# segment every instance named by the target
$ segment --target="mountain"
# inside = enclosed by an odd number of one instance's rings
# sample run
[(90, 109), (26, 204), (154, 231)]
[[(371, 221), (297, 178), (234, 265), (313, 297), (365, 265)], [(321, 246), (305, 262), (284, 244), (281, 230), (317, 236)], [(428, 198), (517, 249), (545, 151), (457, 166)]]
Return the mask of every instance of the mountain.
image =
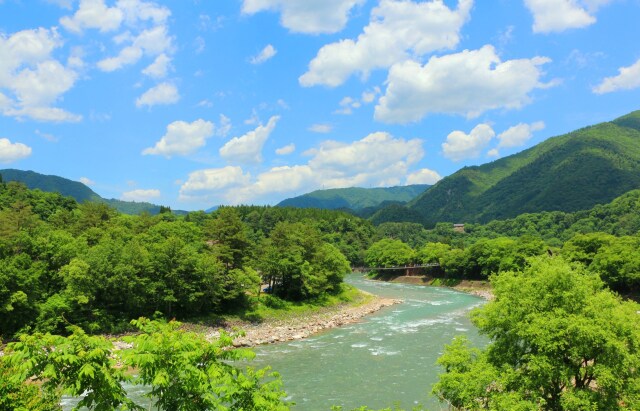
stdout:
[(0, 173), (4, 182), (15, 181), (21, 182), (31, 189), (39, 189), (46, 192), (56, 192), (66, 196), (73, 197), (77, 202), (92, 201), (97, 201), (102, 200), (100, 196), (84, 184), (54, 175), (45, 175), (31, 171), (25, 171), (14, 169), (2, 169)]
[(484, 165), (464, 168), (440, 181), (428, 190), (407, 204), (408, 214), (419, 213), (428, 226), (439, 222), (483, 222), (514, 217), (520, 214), (544, 211), (562, 211), (569, 212), (591, 208), (597, 204), (607, 203), (626, 192), (640, 187), (640, 110), (615, 120), (591, 126), (560, 136), (549, 139), (529, 149)]
[(399, 203), (403, 204), (411, 200), (425, 191), (431, 186), (422, 184), (423, 185), (414, 185), (390, 187), (386, 188), (343, 188), (319, 190), (293, 198), (285, 199), (276, 206), (281, 207), (315, 208), (326, 209), (348, 209), (356, 211), (368, 208), (374, 208), (386, 202)]
[(87, 201), (103, 202), (123, 213), (136, 215), (146, 211), (154, 215), (160, 213), (160, 206), (154, 204), (143, 202), (132, 202), (113, 199), (104, 199), (84, 184), (61, 177), (52, 175), (45, 175), (31, 171), (25, 171), (13, 169), (0, 170), (0, 174), (4, 182), (15, 181), (21, 182), (31, 189), (39, 189), (46, 192), (56, 192), (66, 196), (72, 197), (80, 203)]

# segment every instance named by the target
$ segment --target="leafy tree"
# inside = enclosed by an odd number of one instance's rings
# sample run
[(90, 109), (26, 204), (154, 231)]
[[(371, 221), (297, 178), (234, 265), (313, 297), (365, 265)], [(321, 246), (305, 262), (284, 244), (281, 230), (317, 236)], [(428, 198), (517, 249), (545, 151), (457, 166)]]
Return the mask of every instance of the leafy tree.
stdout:
[(415, 253), (413, 249), (402, 241), (387, 238), (374, 243), (367, 251), (365, 259), (366, 264), (370, 267), (394, 267), (407, 265), (415, 261)]
[(522, 272), (505, 272), (491, 278), (496, 299), (472, 313), (472, 320), (492, 341), (485, 350), (471, 349), (464, 340), (456, 340), (438, 361), (445, 369), (433, 391), (438, 397), (461, 409), (532, 410), (583, 410), (588, 409), (631, 410), (640, 408), (640, 317), (637, 313), (640, 308), (636, 303), (621, 301), (619, 297), (604, 289), (600, 278), (579, 268), (574, 268), (559, 258), (538, 257)]
[[(242, 411), (285, 411), (289, 405), (283, 401), (284, 394), (279, 376), (268, 369), (255, 370), (237, 366), (239, 362), (251, 359), (254, 354), (248, 350), (232, 349), (232, 336), (222, 333), (219, 339), (209, 342), (204, 335), (182, 331), (178, 322), (163, 323), (142, 318), (132, 322), (142, 333), (126, 339), (133, 345), (129, 350), (116, 350), (112, 342), (103, 337), (86, 335), (79, 327), (71, 327), (72, 334), (68, 337), (46, 334), (23, 335), (18, 342), (8, 344), (5, 356), (0, 358), (0, 410), (48, 411), (59, 410), (60, 394), (82, 397), (76, 409), (83, 407), (100, 411), (119, 409), (136, 410), (155, 409), (171, 411), (178, 410), (196, 411), (215, 410)], [(131, 400), (122, 386), (124, 382), (148, 385), (152, 390), (147, 394), (151, 402), (143, 406)], [(127, 366), (136, 368), (136, 375), (129, 374)]]
[(308, 224), (283, 222), (277, 224), (261, 247), (259, 265), (262, 271), (264, 279), (268, 282), (273, 293), (288, 300), (297, 300), (313, 298), (327, 292), (334, 292), (338, 290), (344, 276), (350, 269), (349, 263), (339, 250), (323, 241), (318, 231)]

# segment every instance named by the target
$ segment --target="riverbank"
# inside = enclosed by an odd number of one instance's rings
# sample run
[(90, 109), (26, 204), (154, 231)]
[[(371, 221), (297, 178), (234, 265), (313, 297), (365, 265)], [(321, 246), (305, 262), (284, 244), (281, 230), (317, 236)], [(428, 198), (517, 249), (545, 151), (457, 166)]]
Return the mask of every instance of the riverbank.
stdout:
[(236, 330), (242, 330), (244, 335), (234, 339), (234, 347), (252, 347), (265, 344), (269, 344), (303, 339), (326, 330), (358, 322), (364, 317), (386, 307), (403, 302), (400, 300), (380, 297), (367, 293), (361, 292), (364, 296), (363, 300), (355, 303), (345, 303), (323, 308), (316, 312), (297, 314), (293, 314), (287, 318), (279, 319), (266, 319), (260, 322), (251, 322), (236, 320), (227, 322), (221, 327), (216, 327), (191, 324), (184, 324), (189, 330), (204, 333), (207, 337), (212, 339), (218, 337), (220, 328), (232, 333)]
[(435, 278), (430, 276), (395, 276), (393, 277), (376, 278), (377, 280), (400, 283), (416, 285), (445, 287), (477, 296), (489, 300), (493, 300), (494, 296), (489, 281), (471, 280), (459, 280)]

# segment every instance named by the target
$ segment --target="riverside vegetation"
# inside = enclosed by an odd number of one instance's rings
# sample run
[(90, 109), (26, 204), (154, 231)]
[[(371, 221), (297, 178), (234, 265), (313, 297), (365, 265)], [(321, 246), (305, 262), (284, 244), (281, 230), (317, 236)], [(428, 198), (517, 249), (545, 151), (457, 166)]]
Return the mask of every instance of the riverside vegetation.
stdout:
[[(453, 232), (451, 224), (440, 223), (430, 230), (414, 223), (387, 223), (374, 227), (370, 222), (338, 211), (243, 206), (175, 216), (167, 209), (158, 215), (127, 216), (99, 203), (86, 203), (12, 183), (0, 183), (0, 334), (8, 342), (0, 359), (0, 410), (58, 410), (60, 394), (86, 394), (82, 404), (97, 410), (142, 408), (128, 399), (121, 385), (125, 380), (150, 386), (149, 401), (166, 410), (276, 410), (289, 408), (277, 374), (247, 367), (250, 351), (231, 349), (232, 336), (223, 333), (215, 340), (183, 330), (173, 318), (210, 323), (230, 315), (258, 321), (271, 312), (305, 304), (320, 305), (353, 293), (341, 283), (350, 265), (391, 266), (420, 262), (440, 262), (434, 274), (447, 279), (491, 279), (496, 299), (473, 313), (473, 322), (493, 341), (482, 351), (456, 339), (440, 359), (444, 371), (433, 393), (459, 409), (631, 410), (640, 408), (640, 317), (638, 304), (622, 300), (616, 293), (637, 294), (640, 282), (640, 258), (637, 254), (640, 237), (640, 191), (630, 192), (610, 203), (586, 211), (525, 214), (512, 219), (465, 226), (466, 234)], [(110, 338), (94, 334), (136, 331), (128, 340), (132, 348), (116, 347)], [(260, 291), (269, 286), (269, 295)]]

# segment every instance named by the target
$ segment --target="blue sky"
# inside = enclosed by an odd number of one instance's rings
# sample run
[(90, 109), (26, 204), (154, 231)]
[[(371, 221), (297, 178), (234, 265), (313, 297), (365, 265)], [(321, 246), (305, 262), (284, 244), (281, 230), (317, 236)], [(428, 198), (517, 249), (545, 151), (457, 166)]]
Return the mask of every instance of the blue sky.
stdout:
[(640, 109), (640, 0), (495, 0), (491, 1), (329, 0), (0, 0), (0, 167), (26, 169), (82, 181), (103, 197), (156, 203), (187, 210), (205, 209), (218, 204), (273, 204), (285, 198), (323, 188), (356, 186), (371, 187), (426, 183), (431, 184), (465, 166), (481, 164), (524, 150), (550, 137)]

